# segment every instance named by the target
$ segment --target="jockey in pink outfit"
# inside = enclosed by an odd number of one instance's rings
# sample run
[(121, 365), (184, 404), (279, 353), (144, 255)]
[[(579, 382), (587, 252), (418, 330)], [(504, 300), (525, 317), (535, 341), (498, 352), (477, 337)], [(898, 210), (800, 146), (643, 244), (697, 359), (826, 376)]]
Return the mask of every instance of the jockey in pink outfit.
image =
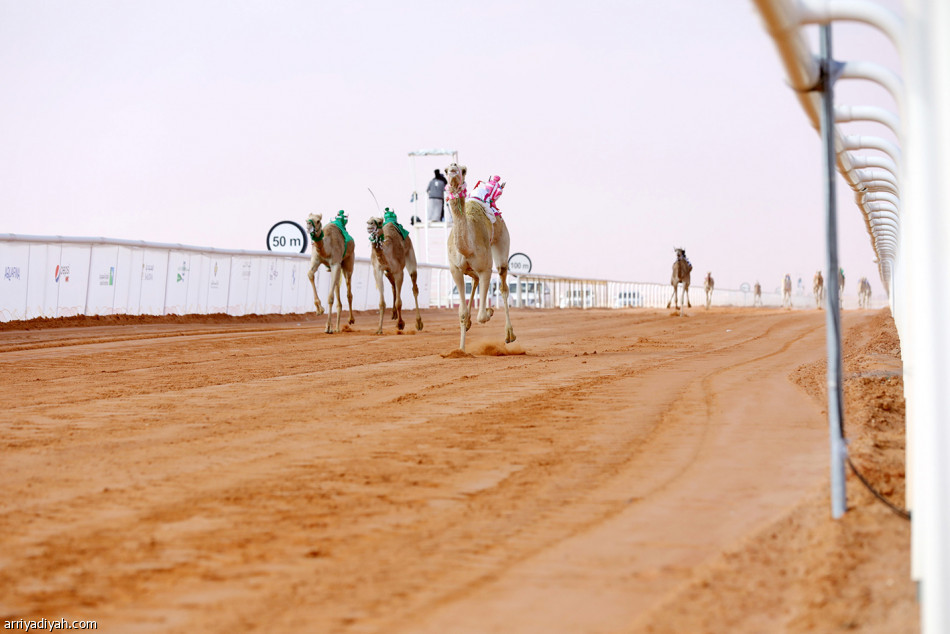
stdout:
[(503, 192), (505, 183), (500, 182), (500, 176), (495, 175), (490, 177), (489, 182), (478, 181), (473, 189), (471, 198), (478, 200), (488, 205), (494, 215), (500, 215), (500, 211), (497, 206), (497, 201)]

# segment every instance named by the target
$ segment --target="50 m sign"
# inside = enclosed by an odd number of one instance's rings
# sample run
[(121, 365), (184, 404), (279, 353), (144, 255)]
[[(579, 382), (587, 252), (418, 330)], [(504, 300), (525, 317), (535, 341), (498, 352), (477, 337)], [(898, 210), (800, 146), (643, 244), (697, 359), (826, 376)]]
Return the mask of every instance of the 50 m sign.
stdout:
[(271, 228), (267, 235), (267, 248), (269, 251), (290, 253), (305, 253), (308, 245), (308, 239), (303, 227), (293, 221), (286, 220), (277, 223)]

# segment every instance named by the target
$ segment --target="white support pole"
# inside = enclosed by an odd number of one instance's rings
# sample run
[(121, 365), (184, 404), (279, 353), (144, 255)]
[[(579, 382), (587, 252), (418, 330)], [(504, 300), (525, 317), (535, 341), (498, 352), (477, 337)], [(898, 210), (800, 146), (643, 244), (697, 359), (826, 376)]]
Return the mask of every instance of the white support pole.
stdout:
[(832, 42), (831, 25), (824, 24), (819, 27), (820, 31), (822, 82), (821, 132), (824, 151), (823, 155), (826, 243), (826, 278), (828, 282), (828, 304), (826, 311), (828, 414), (830, 442), (831, 490), (832, 518), (839, 519), (847, 509), (844, 468), (846, 453), (842, 435), (843, 421), (843, 396), (842, 381), (843, 371), (841, 349), (841, 320), (838, 292), (837, 218), (835, 181), (836, 177), (836, 160), (834, 142), (834, 86), (836, 71), (836, 64), (832, 56)]

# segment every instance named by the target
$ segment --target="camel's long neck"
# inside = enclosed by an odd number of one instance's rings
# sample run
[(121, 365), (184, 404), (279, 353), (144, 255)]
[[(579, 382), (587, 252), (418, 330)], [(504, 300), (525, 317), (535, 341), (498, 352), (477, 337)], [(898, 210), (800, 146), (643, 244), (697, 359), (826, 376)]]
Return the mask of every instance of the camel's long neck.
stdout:
[(457, 188), (450, 185), (447, 189), (450, 212), (453, 218), (453, 229), (452, 236), (454, 237), (455, 247), (460, 254), (467, 255), (473, 252), (472, 226), (465, 212), (465, 201), (466, 193), (464, 183), (461, 188)]
[(322, 259), (328, 259), (329, 254), (326, 248), (325, 239), (325, 233), (321, 231), (319, 240), (313, 240), (312, 243), (313, 247)]

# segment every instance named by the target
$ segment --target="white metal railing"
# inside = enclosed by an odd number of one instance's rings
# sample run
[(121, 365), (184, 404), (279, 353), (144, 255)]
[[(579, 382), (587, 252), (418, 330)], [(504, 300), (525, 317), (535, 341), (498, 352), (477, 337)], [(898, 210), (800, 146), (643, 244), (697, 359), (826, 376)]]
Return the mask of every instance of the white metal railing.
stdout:
[[(809, 25), (829, 25), (841, 21), (857, 21), (879, 30), (892, 41), (901, 59), (901, 76), (864, 61), (832, 62), (838, 79), (860, 78), (878, 83), (896, 98), (897, 114), (874, 106), (834, 106), (834, 140), (838, 170), (855, 192), (855, 198), (867, 227), (901, 341), (907, 421), (907, 499), (912, 511), (912, 576), (920, 582), (921, 627), (926, 634), (950, 632), (950, 485), (950, 335), (946, 322), (950, 309), (950, 298), (938, 290), (950, 277), (950, 259), (944, 251), (950, 242), (950, 197), (950, 81), (950, 3), (943, 0), (903, 0), (903, 16), (869, 0), (754, 0), (777, 47), (791, 85), (813, 126), (819, 128), (819, 59), (809, 46), (803, 30)], [(878, 137), (845, 135), (842, 124), (863, 120), (884, 125), (896, 134), (897, 144)], [(868, 150), (886, 155), (867, 155)]]

